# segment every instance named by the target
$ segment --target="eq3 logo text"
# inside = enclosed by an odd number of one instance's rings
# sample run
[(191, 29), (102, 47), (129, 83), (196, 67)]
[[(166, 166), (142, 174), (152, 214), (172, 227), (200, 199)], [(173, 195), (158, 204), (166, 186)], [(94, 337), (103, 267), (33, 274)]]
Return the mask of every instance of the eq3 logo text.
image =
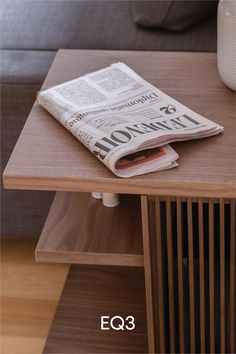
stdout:
[(109, 330), (122, 331), (126, 330), (130, 331), (135, 329), (135, 318), (132, 316), (128, 316), (125, 318), (124, 318), (120, 316), (112, 316), (114, 317), (106, 316), (101, 316), (101, 330)]

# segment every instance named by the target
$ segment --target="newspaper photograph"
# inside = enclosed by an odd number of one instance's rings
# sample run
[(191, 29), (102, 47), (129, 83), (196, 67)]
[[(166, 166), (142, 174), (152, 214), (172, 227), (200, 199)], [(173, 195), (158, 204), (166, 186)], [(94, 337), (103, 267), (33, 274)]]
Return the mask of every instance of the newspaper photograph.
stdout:
[(169, 96), (142, 78), (124, 63), (115, 63), (105, 68), (39, 92), (37, 99), (40, 104), (117, 176), (125, 178), (171, 168), (178, 166), (176, 161), (179, 157), (169, 144), (174, 141), (180, 141), (196, 139), (212, 136), (223, 132), (224, 128), (193, 111)]

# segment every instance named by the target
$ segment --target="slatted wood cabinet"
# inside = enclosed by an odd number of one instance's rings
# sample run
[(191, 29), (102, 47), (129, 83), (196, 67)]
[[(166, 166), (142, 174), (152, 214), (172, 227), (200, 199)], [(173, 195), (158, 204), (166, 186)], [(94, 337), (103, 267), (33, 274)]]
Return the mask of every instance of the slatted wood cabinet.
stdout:
[(144, 254), (146, 277), (146, 289), (150, 304), (148, 317), (152, 319), (153, 336), (149, 344), (153, 351), (162, 353), (169, 352), (194, 353), (199, 352), (203, 353), (208, 352), (235, 353), (236, 290), (235, 273), (235, 253), (236, 217), (235, 200), (230, 199), (171, 197), (150, 197), (142, 196)]
[[(235, 352), (236, 312), (235, 268), (236, 258), (235, 204), (236, 196), (236, 135), (235, 94), (224, 86), (218, 78), (215, 53), (188, 53), (61, 50), (57, 55), (44, 84), (44, 89), (118, 61), (124, 61), (146, 79), (181, 102), (225, 127), (224, 134), (203, 140), (172, 144), (180, 156), (178, 168), (128, 179), (117, 178), (97, 160), (45, 111), (36, 102), (4, 172), (4, 184), (6, 188), (22, 189), (53, 190), (57, 192), (36, 249), (36, 261), (72, 264), (43, 353), (140, 353)], [(133, 331), (100, 331), (100, 319), (102, 315), (135, 316), (136, 326)], [(110, 209), (103, 207), (100, 201), (92, 199), (90, 191), (122, 193), (120, 207)]]

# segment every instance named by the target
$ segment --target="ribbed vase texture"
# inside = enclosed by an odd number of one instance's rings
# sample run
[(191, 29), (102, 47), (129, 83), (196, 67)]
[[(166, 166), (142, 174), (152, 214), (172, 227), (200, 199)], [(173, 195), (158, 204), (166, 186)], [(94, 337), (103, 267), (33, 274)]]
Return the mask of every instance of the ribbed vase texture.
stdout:
[(218, 47), (217, 51), (218, 65), (218, 70), (221, 78), (224, 83), (230, 88), (236, 91), (236, 0), (220, 0), (218, 7)]

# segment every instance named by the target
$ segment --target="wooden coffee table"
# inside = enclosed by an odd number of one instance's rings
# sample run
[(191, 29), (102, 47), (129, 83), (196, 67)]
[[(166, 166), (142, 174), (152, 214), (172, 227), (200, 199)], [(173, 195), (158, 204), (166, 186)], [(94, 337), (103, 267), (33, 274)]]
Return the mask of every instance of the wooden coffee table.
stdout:
[[(172, 144), (180, 156), (178, 168), (128, 179), (118, 179), (42, 108), (35, 103), (3, 175), (5, 188), (20, 189), (52, 190), (57, 192), (36, 250), (36, 261), (66, 263), (72, 264), (43, 353), (128, 353), (229, 351), (235, 353), (235, 295), (235, 258), (236, 251), (235, 232), (236, 167), (236, 138), (235, 93), (224, 86), (218, 78), (215, 53), (144, 52), (77, 50), (60, 50), (57, 55), (45, 81), (43, 89), (106, 66), (113, 62), (122, 61), (129, 65), (147, 80), (192, 109), (224, 126), (225, 134), (202, 140)], [(100, 331), (100, 318), (104, 315), (134, 316), (136, 325), (134, 331)], [(110, 209), (102, 206), (101, 202), (91, 198), (90, 191), (122, 193), (120, 207)]]

